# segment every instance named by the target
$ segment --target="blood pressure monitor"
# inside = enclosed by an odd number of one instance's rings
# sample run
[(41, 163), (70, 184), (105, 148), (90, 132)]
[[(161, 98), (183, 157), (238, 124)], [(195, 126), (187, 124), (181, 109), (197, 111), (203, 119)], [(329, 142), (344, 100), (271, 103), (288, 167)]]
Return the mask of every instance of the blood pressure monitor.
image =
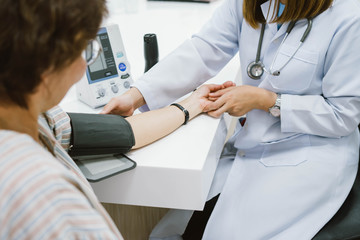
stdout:
[(97, 59), (86, 68), (86, 73), (80, 81), (76, 85), (77, 96), (79, 100), (94, 108), (100, 107), (108, 103), (112, 97), (120, 95), (130, 88), (133, 81), (130, 72), (130, 65), (127, 59), (120, 32), (118, 25), (114, 24), (99, 29), (96, 39), (100, 44), (102, 49)]

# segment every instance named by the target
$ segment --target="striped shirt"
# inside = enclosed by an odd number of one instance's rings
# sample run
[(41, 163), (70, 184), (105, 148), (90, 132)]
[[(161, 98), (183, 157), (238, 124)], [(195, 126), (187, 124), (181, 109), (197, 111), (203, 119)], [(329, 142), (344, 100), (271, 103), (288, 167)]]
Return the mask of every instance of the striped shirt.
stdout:
[(111, 219), (97, 199), (91, 187), (76, 165), (64, 149), (69, 148), (71, 131), (69, 116), (57, 107), (39, 117), (39, 136), (45, 146), (41, 146), (28, 135), (8, 130), (0, 130), (0, 239), (123, 239)]

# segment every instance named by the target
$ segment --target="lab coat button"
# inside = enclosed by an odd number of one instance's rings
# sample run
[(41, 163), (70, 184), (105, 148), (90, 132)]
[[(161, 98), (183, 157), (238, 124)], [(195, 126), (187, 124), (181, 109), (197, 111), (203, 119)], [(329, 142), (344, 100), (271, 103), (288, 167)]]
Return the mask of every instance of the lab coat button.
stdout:
[(239, 153), (238, 153), (240, 157), (245, 157), (245, 152), (243, 151), (239, 151)]

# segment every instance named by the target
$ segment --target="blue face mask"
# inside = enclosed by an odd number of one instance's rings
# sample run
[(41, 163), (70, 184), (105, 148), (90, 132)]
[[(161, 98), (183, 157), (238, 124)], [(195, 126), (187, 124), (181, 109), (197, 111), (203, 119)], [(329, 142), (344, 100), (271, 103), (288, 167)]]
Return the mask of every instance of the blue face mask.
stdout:
[[(284, 10), (285, 6), (284, 4), (280, 3), (279, 2), (279, 7), (278, 14), (277, 14), (279, 18), (281, 16)], [(277, 24), (277, 25), (278, 30), (281, 26), (281, 24)]]
[(280, 17), (281, 16), (284, 10), (285, 6), (285, 5), (281, 3), (279, 4), (278, 17)]

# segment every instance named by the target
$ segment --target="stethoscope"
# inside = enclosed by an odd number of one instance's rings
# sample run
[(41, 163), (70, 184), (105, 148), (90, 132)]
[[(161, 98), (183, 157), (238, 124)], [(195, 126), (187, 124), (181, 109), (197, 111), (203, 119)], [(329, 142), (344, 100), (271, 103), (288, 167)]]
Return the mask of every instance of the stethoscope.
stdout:
[(265, 71), (269, 74), (276, 76), (280, 76), (280, 71), (285, 67), (294, 56), (301, 46), (309, 34), (310, 31), (312, 27), (312, 19), (307, 19), (307, 27), (302, 37), (298, 46), (294, 52), (288, 60), (277, 70), (273, 71), (273, 67), (280, 50), (281, 47), (285, 41), (295, 25), (296, 21), (291, 21), (288, 26), (284, 37), (277, 51), (270, 67), (268, 71), (260, 60), (261, 49), (265, 30), (265, 23), (262, 24), (258, 45), (255, 61), (250, 63), (247, 68), (247, 73), (249, 77), (255, 80), (259, 80)]

